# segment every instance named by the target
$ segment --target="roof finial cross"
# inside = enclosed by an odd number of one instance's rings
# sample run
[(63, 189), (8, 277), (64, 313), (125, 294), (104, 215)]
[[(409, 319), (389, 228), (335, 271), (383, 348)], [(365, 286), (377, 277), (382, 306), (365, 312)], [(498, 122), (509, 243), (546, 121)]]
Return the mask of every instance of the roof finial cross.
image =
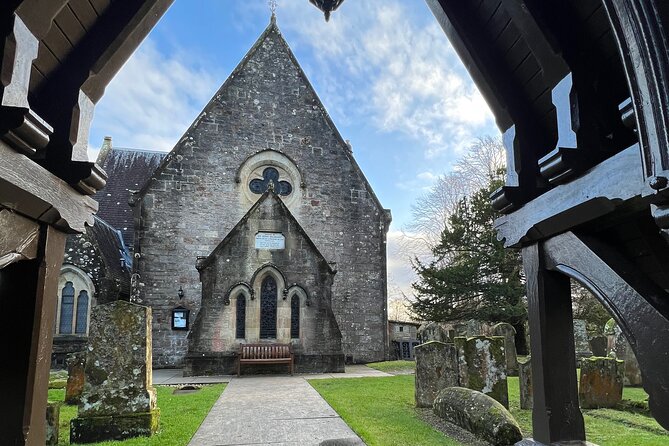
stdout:
[(268, 0), (268, 4), (271, 12), (272, 18), (274, 18), (276, 14), (277, 4), (277, 0)]

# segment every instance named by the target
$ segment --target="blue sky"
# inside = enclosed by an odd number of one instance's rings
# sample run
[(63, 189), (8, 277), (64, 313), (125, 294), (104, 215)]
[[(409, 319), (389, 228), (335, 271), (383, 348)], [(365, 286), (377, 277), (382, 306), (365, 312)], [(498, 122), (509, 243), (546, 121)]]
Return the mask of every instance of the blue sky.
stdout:
[[(411, 218), (411, 205), (418, 196), (428, 190), (438, 176), (447, 172), (475, 137), (498, 134), (491, 113), (423, 0), (348, 0), (325, 22), (321, 13), (306, 0), (278, 0), (277, 24), (344, 138), (350, 140), (357, 160), (384, 206), (391, 209), (394, 218), (389, 237), (389, 280), (404, 290), (410, 280), (405, 253), (399, 252), (394, 242)], [(271, 16), (266, 0), (177, 0), (108, 87), (105, 95), (96, 108), (89, 144), (94, 157), (105, 135), (112, 136), (115, 146), (169, 151), (266, 27)]]

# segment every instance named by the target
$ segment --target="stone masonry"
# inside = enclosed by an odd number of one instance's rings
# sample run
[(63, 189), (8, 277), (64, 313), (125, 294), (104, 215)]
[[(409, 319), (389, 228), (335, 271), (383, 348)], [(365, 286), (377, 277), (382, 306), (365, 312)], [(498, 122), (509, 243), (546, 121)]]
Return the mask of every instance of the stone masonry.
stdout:
[[(186, 359), (186, 373), (192, 375), (235, 373), (236, 357), (240, 343), (271, 343), (292, 344), (296, 372), (344, 372), (344, 358), (341, 345), (341, 334), (331, 308), (331, 288), (335, 273), (274, 191), (267, 191), (232, 231), (206, 259), (199, 259), (198, 266), (203, 284), (203, 295), (201, 309), (189, 337), (189, 352)], [(276, 284), (273, 300), (276, 306), (276, 316), (273, 322), (262, 321), (262, 284), (265, 278), (272, 278)], [(282, 249), (254, 249), (256, 234), (273, 234), (282, 236), (285, 244)], [(237, 331), (237, 307), (239, 299), (244, 299), (244, 334)], [(260, 337), (262, 322), (276, 328), (276, 338), (266, 339)], [(298, 306), (297, 334), (292, 331), (291, 307), (294, 301)]]
[(442, 390), (448, 387), (458, 386), (458, 369), (457, 356), (455, 346), (451, 343), (444, 343), (436, 341), (431, 341), (420, 345), (415, 348), (416, 364), (415, 390), (416, 404), (419, 407), (432, 407), (437, 394)]
[[(275, 167), (282, 180), (291, 183), (292, 190), (284, 199), (287, 206), (328, 262), (336, 263), (337, 274), (333, 286), (332, 309), (342, 333), (342, 346), (348, 362), (382, 361), (387, 357), (386, 235), (390, 222), (390, 212), (382, 207), (353, 157), (350, 145), (343, 140), (280, 33), (273, 19), (269, 26), (142, 189), (133, 198), (135, 217), (134, 299), (153, 308), (154, 363), (159, 367), (181, 365), (187, 350), (187, 331), (173, 331), (170, 326), (171, 310), (179, 305), (189, 309), (193, 319), (200, 309), (202, 290), (195, 262), (197, 256), (208, 256), (259, 198), (249, 191), (250, 181), (260, 179), (263, 166)], [(182, 288), (184, 297), (177, 296)]]
[(109, 440), (118, 440), (139, 436), (149, 436), (157, 431), (159, 412), (156, 406), (155, 390), (152, 386), (151, 343), (151, 309), (124, 301), (117, 301), (107, 304), (99, 305), (95, 308), (91, 317), (91, 325), (85, 370), (85, 382), (78, 408), (78, 417), (71, 421), (70, 439), (71, 443), (88, 443)]

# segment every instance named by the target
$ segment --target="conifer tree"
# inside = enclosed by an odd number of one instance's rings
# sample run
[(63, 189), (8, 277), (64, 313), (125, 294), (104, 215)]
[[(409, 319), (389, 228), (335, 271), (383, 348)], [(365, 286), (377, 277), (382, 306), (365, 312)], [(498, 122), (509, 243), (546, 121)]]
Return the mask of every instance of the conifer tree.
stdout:
[(410, 308), (419, 320), (447, 321), (471, 319), (494, 322), (501, 321), (510, 323), (523, 333), (523, 323), (527, 318), (526, 305), (523, 298), (525, 291), (521, 276), (522, 266), (518, 251), (503, 248), (503, 242), (498, 241), (493, 226), (494, 219), (500, 216), (491, 208), (489, 194), (501, 185), (501, 181), (493, 180), (488, 186), (459, 201), (452, 214), (437, 246), (433, 249), (434, 259), (428, 263), (422, 262), (416, 257), (412, 264), (419, 278), (413, 285), (415, 296)]

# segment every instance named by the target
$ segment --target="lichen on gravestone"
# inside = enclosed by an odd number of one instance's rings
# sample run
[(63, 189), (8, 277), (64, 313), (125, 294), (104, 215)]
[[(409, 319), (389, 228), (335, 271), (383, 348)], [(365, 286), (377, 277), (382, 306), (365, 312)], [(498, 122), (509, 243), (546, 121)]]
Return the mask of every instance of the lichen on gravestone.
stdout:
[(458, 373), (456, 351), (454, 344), (432, 341), (418, 346), (414, 349), (416, 360), (415, 389), (416, 405), (419, 407), (432, 407), (435, 398), (439, 391), (447, 387), (458, 385)]
[(151, 369), (151, 312), (150, 308), (123, 301), (117, 301), (96, 306), (92, 313), (85, 369), (85, 381), (78, 408), (78, 417), (71, 422), (71, 442), (87, 442), (126, 438), (142, 435), (151, 435), (157, 426), (158, 414), (156, 403), (155, 390), (152, 386)]
[(504, 407), (508, 407), (508, 392), (506, 366), (506, 361), (504, 351), (504, 337), (495, 337), (478, 336), (469, 338), (455, 337), (455, 344), (457, 351), (460, 386), (481, 392), (490, 396), (500, 402)]
[(519, 425), (509, 411), (496, 400), (478, 391), (460, 387), (450, 387), (441, 391), (436, 397), (433, 408), (436, 415), (445, 420), (461, 427), (495, 446), (505, 446), (514, 444), (522, 439), (522, 434)]
[(602, 357), (593, 357), (589, 358), (584, 358), (581, 362), (581, 371), (579, 387), (579, 398), (581, 407), (585, 409), (596, 408), (608, 408), (615, 407), (622, 399), (624, 368), (624, 362), (614, 358)]

